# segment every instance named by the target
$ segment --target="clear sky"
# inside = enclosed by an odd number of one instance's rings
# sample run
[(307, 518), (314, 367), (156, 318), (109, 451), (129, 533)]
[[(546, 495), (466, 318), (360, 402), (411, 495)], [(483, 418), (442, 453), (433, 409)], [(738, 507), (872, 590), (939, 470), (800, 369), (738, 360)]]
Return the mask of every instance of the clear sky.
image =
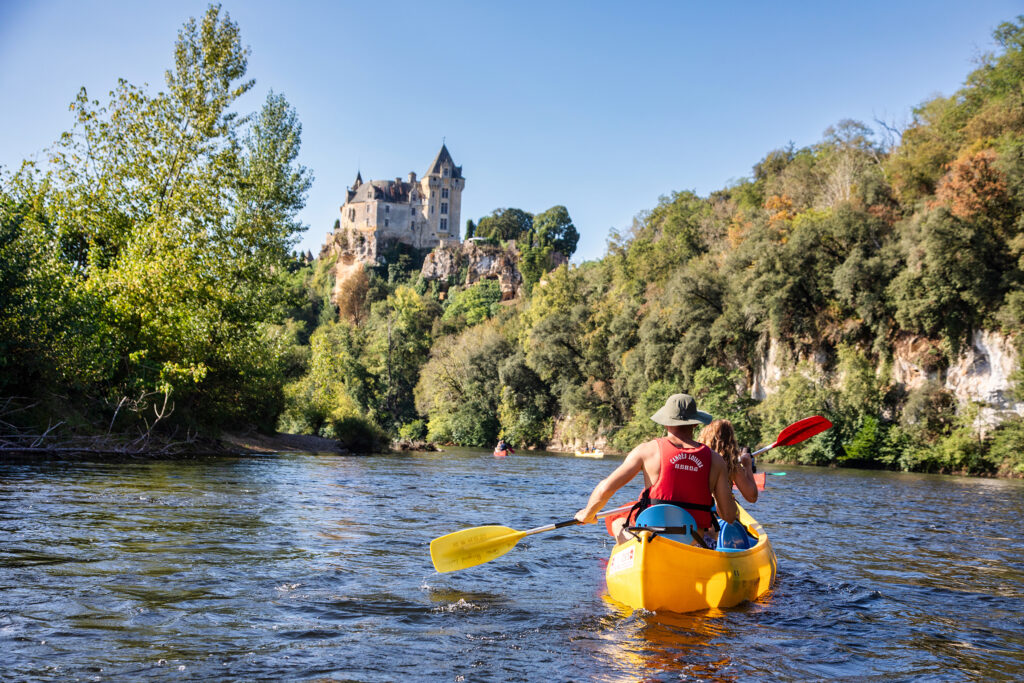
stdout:
[[(635, 2), (569, 1), (381, 2), (226, 0), (223, 4), (251, 48), (249, 75), (258, 81), (240, 107), (257, 111), (269, 90), (285, 94), (304, 124), (302, 161), (316, 177), (301, 219), (309, 228), (298, 245), (317, 254), (358, 169), (367, 181), (423, 173), (444, 140), (466, 177), (461, 224), (506, 206), (536, 213), (564, 203), (582, 236), (574, 262), (602, 257), (610, 228), (627, 230), (635, 216), (672, 191), (693, 190), (704, 196), (750, 174), (752, 166), (774, 148), (817, 143), (827, 127), (845, 118), (905, 125), (914, 106), (936, 94), (953, 94), (984, 53), (993, 51), (992, 30), (1024, 12), (1021, 0), (806, 2)], [(201, 17), (208, 3), (191, 0), (0, 0), (0, 164), (10, 170), (46, 149), (72, 122), (67, 106), (82, 85), (103, 102), (120, 77), (161, 90), (179, 27), (190, 16)]]

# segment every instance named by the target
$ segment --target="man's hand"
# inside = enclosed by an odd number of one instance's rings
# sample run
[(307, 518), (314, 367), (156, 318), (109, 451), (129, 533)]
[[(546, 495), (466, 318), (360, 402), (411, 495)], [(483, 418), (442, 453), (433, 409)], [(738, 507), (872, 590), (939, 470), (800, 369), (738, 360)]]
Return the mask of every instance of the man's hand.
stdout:
[(596, 522), (596, 515), (592, 513), (588, 517), (586, 508), (585, 508), (578, 511), (574, 516), (576, 520), (584, 524), (588, 524)]

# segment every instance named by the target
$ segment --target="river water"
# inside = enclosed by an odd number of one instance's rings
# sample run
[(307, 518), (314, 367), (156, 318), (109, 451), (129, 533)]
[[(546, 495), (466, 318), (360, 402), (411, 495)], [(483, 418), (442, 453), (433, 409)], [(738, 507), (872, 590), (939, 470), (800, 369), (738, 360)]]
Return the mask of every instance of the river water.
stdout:
[[(524, 530), (569, 518), (585, 501), (593, 485), (621, 461), (527, 453), (499, 459), (477, 450), (454, 450), (442, 453), (364, 457), (281, 455), (163, 462), (0, 464), (0, 672), (4, 680), (144, 680), (541, 681), (794, 680), (1018, 680), (1024, 670), (1024, 560), (1018, 525), (1024, 508), (1023, 482), (789, 467), (785, 476), (768, 476), (768, 488), (748, 510), (764, 525), (779, 557), (778, 582), (765, 598), (724, 611), (685, 615), (632, 612), (604, 596), (603, 569), (612, 544), (600, 524), (528, 536), (505, 556), (473, 569), (442, 575), (433, 571), (427, 544), (436, 536), (470, 526), (500, 524)], [(612, 499), (620, 505), (639, 490), (639, 479)]]

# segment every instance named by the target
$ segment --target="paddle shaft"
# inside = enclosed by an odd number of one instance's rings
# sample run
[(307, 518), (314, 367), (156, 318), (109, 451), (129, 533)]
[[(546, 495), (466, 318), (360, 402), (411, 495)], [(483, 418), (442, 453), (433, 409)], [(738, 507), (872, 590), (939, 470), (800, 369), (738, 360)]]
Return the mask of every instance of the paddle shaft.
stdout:
[[(584, 524), (576, 519), (571, 519), (560, 522), (539, 527), (522, 532), (518, 532), (520, 536), (525, 536), (534, 534), (558, 529), (570, 526)], [(632, 506), (632, 504), (599, 512), (594, 519), (601, 519), (610, 515), (630, 510)]]

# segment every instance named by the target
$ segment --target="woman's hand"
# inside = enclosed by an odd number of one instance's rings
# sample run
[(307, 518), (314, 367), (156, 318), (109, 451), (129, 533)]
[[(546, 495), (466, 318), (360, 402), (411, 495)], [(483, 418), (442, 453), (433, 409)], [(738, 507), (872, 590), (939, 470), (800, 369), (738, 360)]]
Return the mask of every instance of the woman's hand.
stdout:
[(738, 457), (739, 464), (746, 470), (752, 473), (753, 471), (753, 459), (749, 447), (743, 447)]

